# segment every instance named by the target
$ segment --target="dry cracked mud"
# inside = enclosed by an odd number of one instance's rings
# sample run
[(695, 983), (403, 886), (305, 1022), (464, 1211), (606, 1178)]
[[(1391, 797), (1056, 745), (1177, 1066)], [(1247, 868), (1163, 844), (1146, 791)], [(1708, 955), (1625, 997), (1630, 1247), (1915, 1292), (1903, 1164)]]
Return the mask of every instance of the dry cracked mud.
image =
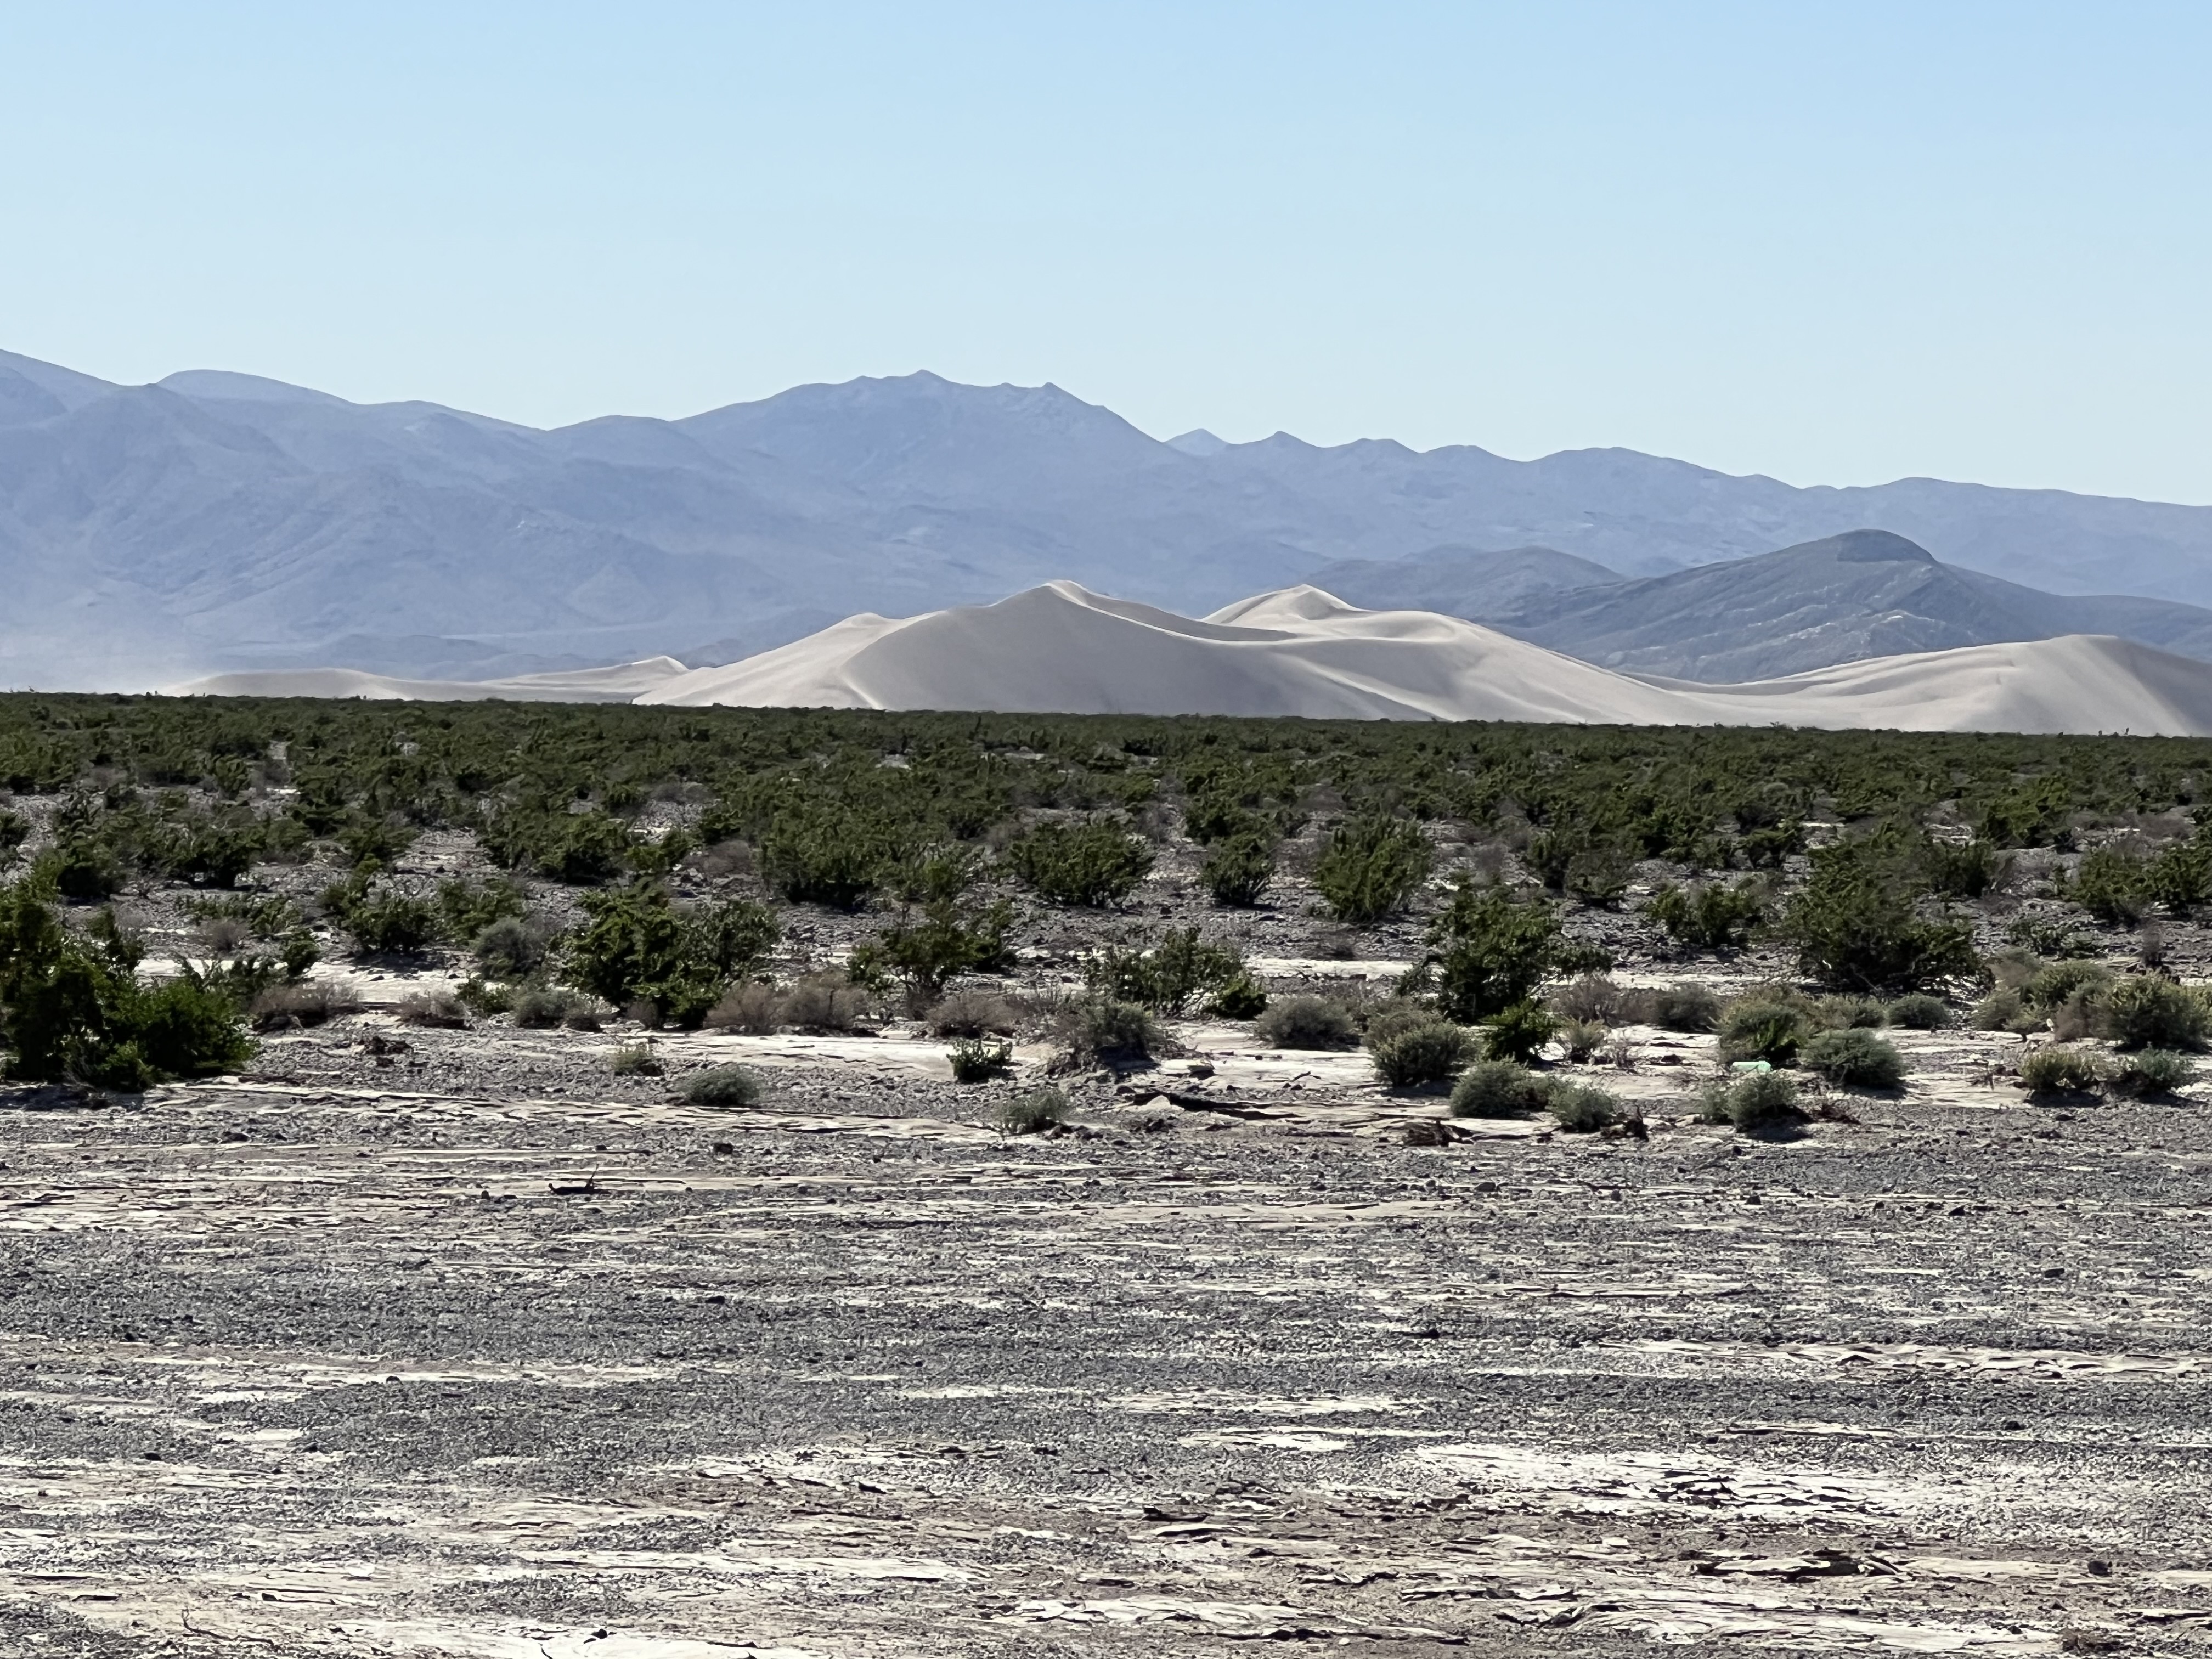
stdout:
[(675, 1104), (665, 1082), (606, 1075), (611, 1034), (407, 1030), (374, 1012), (270, 1041), (252, 1074), (110, 1103), (20, 1090), (0, 1113), (0, 1648), (46, 1655), (485, 1656), (487, 1659), (1625, 1652), (1689, 1642), (1720, 1650), (1978, 1654), (2204, 1651), (2212, 1626), (2212, 1136), (2201, 1103), (2037, 1107), (1989, 1074), (2002, 1037), (1909, 1034), (1914, 1084), (1787, 1136), (1757, 1139), (1691, 1121), (1681, 1082), (1706, 1040), (1647, 1031), (1616, 1088), (1645, 1105), (1645, 1140), (1477, 1122), (1444, 1146), (1406, 1145), (1405, 1121), (1439, 1108), (1380, 1094), (1357, 1056), (1255, 1054), (1249, 1028), (1184, 1026), (1187, 1058), (1079, 1089), (1076, 1133), (1007, 1139), (991, 1126), (1010, 1084), (957, 1088), (925, 1038), (680, 1036), (660, 1045), (671, 1067), (743, 1057), (772, 1083), (756, 1110)]

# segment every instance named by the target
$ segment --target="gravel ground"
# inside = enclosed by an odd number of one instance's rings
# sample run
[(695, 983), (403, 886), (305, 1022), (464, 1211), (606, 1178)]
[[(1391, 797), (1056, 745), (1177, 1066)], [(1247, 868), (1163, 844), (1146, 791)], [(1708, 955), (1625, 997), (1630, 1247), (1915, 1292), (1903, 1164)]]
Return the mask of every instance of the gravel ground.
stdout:
[(1765, 1139), (1691, 1122), (1684, 1097), (1707, 1040), (1638, 1031), (1634, 1068), (1607, 1078), (1644, 1107), (1649, 1139), (1553, 1135), (1532, 1124), (1474, 1124), (1448, 1146), (1407, 1146), (1404, 1125), (1437, 1104), (1381, 1095), (1357, 1056), (1267, 1055), (1237, 1026), (1183, 1026), (1184, 1056), (1139, 1074), (1078, 1083), (1073, 1133), (1008, 1140), (992, 1127), (1012, 1083), (959, 1089), (921, 1036), (667, 1038), (669, 1069), (743, 1057), (772, 1085), (757, 1109), (715, 1112), (677, 1103), (665, 1079), (611, 1077), (606, 1054), (636, 1033), (407, 1030), (374, 1012), (270, 1040), (251, 1075), (102, 1105), (44, 1090), (0, 1095), (0, 1650), (57, 1655), (482, 1655), (492, 1659), (878, 1656), (1644, 1651), (1656, 1640), (1762, 1650), (2200, 1652), (2212, 1627), (2212, 1271), (2204, 1248), (2212, 1139), (2201, 1103), (2036, 1107), (1990, 1074), (2014, 1039), (1906, 1033), (1914, 1079), (1900, 1097), (1832, 1099), (1833, 1119)]

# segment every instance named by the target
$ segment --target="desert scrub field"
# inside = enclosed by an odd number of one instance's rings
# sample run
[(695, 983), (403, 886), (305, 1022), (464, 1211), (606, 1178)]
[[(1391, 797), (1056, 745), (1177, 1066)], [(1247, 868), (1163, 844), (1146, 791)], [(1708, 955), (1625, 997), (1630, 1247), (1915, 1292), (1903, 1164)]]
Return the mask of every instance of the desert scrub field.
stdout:
[(44, 1652), (554, 1654), (1213, 1653), (1261, 1638), (1284, 1651), (1647, 1651), (1650, 1641), (2020, 1655), (2197, 1641), (2208, 1289), (2195, 1240), (2212, 1149), (2201, 1091), (2212, 844), (2192, 815), (2212, 744), (2176, 741), (12, 696), (0, 699), (0, 1282), (14, 1342), (16, 1449), (0, 1451), (0, 1631)]

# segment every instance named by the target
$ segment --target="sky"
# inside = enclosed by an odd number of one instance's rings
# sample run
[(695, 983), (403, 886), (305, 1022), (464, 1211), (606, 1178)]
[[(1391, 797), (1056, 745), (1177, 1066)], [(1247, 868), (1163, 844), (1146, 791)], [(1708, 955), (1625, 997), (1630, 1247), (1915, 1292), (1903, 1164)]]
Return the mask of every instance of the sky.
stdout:
[(131, 383), (185, 368), (236, 368), (369, 401), (417, 397), (542, 426), (615, 412), (674, 416), (806, 383), (927, 369), (970, 383), (1054, 383), (1153, 432), (1474, 444), (1512, 457), (1616, 445), (1801, 483), (1863, 483), (1914, 475), (2212, 503), (2212, 7), (2192, 4), (1529, 0), (1526, 4), (783, 3), (112, 4), (0, 0), (0, 347)]

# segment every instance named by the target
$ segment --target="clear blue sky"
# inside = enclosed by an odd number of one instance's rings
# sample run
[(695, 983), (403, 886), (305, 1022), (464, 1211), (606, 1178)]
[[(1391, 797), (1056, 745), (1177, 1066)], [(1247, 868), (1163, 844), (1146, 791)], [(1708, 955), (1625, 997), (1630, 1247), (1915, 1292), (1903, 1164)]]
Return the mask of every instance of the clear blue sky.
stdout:
[(1055, 382), (1162, 436), (1199, 424), (1239, 441), (1284, 428), (1322, 443), (1373, 434), (1523, 455), (1617, 444), (1810, 483), (1920, 474), (2212, 502), (2212, 5), (1530, 2), (1516, 5), (744, 3), (0, 4), (0, 345), (127, 381), (188, 367), (238, 368), (368, 400), (419, 396), (542, 425), (614, 411), (678, 415), (806, 382), (927, 368), (967, 381)]

